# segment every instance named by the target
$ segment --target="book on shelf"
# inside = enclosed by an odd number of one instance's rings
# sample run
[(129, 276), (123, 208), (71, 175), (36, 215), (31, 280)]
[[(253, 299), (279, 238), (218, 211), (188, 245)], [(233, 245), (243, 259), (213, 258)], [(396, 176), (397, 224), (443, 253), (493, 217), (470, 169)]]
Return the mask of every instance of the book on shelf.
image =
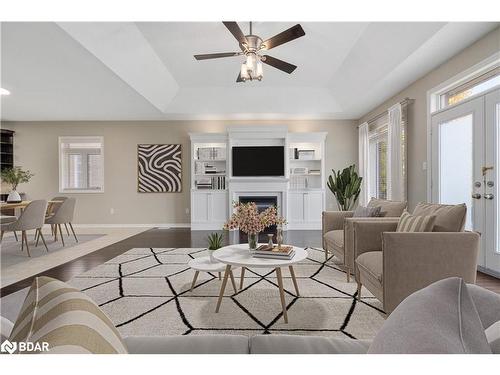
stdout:
[(226, 148), (224, 147), (201, 147), (197, 149), (196, 153), (196, 157), (197, 159), (206, 160), (224, 160), (226, 157)]
[(195, 187), (198, 189), (203, 189), (222, 190), (226, 188), (226, 177), (224, 176), (215, 176), (213, 177), (208, 177), (198, 178), (195, 182)]

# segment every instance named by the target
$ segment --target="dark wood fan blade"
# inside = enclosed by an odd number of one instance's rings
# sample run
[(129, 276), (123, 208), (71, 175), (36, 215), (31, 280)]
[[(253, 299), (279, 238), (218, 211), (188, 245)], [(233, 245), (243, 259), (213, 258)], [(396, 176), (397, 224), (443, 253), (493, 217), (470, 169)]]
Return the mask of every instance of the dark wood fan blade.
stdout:
[(195, 59), (198, 60), (202, 60), (220, 58), (229, 57), (238, 56), (242, 54), (241, 52), (231, 52), (229, 53), (220, 53), (206, 54), (202, 54), (194, 55)]
[(247, 40), (245, 36), (237, 23), (238, 22), (223, 22), (223, 23), (240, 44), (246, 44)]
[(273, 67), (290, 74), (298, 67), (294, 65), (268, 55), (263, 55), (261, 61)]
[(238, 75), (236, 82), (244, 82), (244, 81), (241, 76), (241, 71)]
[(306, 35), (300, 24), (294, 26), (268, 39), (263, 42), (263, 49), (269, 50), (283, 44), (303, 36)]

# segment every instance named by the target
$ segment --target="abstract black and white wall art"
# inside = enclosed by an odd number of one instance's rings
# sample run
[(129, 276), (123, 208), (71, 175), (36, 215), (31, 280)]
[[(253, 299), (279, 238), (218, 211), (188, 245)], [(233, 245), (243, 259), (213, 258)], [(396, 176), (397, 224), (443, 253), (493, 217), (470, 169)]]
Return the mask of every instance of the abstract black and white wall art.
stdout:
[(138, 144), (138, 192), (144, 193), (182, 192), (182, 171), (181, 148), (181, 144)]

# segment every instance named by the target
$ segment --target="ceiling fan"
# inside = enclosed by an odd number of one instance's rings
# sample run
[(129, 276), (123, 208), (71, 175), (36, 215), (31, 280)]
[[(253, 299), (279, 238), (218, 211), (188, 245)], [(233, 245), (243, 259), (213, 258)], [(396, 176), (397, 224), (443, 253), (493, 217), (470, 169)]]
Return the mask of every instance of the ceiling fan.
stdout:
[(237, 52), (219, 53), (194, 55), (196, 60), (202, 60), (246, 55), (246, 60), (241, 66), (240, 72), (237, 78), (236, 82), (242, 82), (256, 80), (262, 81), (263, 75), (262, 62), (273, 67), (290, 74), (298, 67), (286, 62), (268, 55), (263, 55), (262, 52), (266, 51), (305, 35), (303, 28), (298, 24), (264, 41), (258, 36), (252, 34), (252, 22), (249, 23), (249, 35), (244, 35), (237, 22), (222, 22), (236, 39), (242, 52)]

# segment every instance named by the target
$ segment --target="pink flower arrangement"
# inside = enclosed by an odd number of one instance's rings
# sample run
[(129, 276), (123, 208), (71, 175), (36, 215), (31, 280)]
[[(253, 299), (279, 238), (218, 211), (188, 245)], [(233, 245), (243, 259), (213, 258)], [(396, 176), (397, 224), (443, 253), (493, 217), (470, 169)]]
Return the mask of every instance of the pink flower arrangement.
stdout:
[(256, 234), (262, 231), (267, 227), (273, 225), (282, 225), (286, 223), (286, 220), (282, 217), (278, 216), (277, 208), (273, 206), (268, 208), (260, 213), (259, 213), (256, 205), (254, 202), (242, 203), (235, 202), (233, 206), (235, 210), (228, 222), (224, 225), (224, 229), (228, 230), (233, 229), (238, 229), (247, 234)]

